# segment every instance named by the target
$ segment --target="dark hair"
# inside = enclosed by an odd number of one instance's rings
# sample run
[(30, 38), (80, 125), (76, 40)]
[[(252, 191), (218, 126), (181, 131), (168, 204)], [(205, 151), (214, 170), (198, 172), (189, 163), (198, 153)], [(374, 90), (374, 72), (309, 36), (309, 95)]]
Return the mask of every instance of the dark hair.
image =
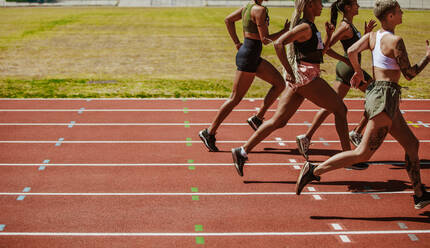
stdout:
[(338, 15), (338, 12), (340, 12), (344, 13), (346, 4), (347, 5), (351, 5), (351, 0), (338, 0), (332, 4), (331, 7), (331, 13), (330, 22), (336, 27)]

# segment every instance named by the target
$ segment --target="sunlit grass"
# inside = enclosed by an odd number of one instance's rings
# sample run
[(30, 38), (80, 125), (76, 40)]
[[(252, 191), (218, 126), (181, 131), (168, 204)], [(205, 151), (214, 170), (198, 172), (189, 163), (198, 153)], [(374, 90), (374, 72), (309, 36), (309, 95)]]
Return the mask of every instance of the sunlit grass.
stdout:
[[(0, 8), (0, 91), (2, 97), (154, 97), (211, 96), (224, 97), (229, 95), (235, 71), (235, 48), (228, 34), (223, 19), (235, 8), (132, 8), (95, 7), (91, 8)], [(412, 62), (418, 62), (425, 53), (425, 40), (430, 38), (430, 29), (422, 27), (428, 26), (427, 11), (406, 11), (403, 24), (398, 28), (397, 34), (403, 36)], [(411, 82), (402, 79), (401, 84), (411, 88), (402, 95), (423, 98), (430, 98), (430, 72), (427, 68), (423, 73)], [(291, 18), (292, 8), (270, 8), (271, 21), (270, 31), (275, 32), (282, 28), (286, 18)], [(334, 69), (337, 61), (325, 56), (323, 77), (329, 82), (334, 80)], [(262, 97), (267, 92), (269, 85), (257, 79), (247, 96)], [(271, 62), (279, 69), (281, 68), (272, 45), (264, 47), (262, 56)], [(372, 11), (363, 9), (355, 21), (356, 26), (362, 31), (364, 22), (372, 17)], [(324, 33), (323, 24), (329, 17), (329, 10), (325, 9), (321, 17), (317, 18), (316, 23), (319, 29)], [(115, 84), (89, 85), (85, 83), (91, 80), (117, 80)], [(366, 52), (363, 56), (363, 67), (370, 72), (370, 54)], [(363, 96), (360, 92), (350, 91), (348, 97)], [(339, 44), (334, 47), (338, 52), (343, 53)], [(240, 34), (242, 29), (239, 22), (236, 28)]]

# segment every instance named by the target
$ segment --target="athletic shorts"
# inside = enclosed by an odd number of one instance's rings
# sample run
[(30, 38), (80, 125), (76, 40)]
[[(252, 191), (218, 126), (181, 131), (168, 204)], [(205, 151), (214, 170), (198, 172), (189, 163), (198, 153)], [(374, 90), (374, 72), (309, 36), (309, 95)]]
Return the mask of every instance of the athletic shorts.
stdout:
[[(346, 85), (351, 86), (350, 83), (350, 81), (354, 73), (354, 69), (348, 65), (341, 61), (340, 60), (337, 64), (336, 69), (336, 81), (338, 81)], [(364, 78), (366, 82), (369, 82), (372, 78), (367, 72), (363, 70)]]
[(238, 51), (236, 55), (236, 62), (237, 70), (239, 71), (250, 72), (255, 73), (262, 60), (261, 56), (262, 48), (262, 43), (260, 40), (256, 40), (247, 38), (245, 38), (243, 44)]
[(365, 113), (368, 119), (371, 119), (379, 114), (384, 111), (385, 111), (390, 118), (393, 119), (398, 111), (401, 94), (401, 87), (397, 83), (385, 81), (376, 81), (368, 86), (366, 91), (365, 102)]
[(296, 83), (292, 85), (293, 87), (291, 88), (296, 89), (299, 87), (307, 85), (315, 79), (319, 77), (321, 72), (320, 68), (320, 64), (314, 64), (302, 61), (298, 63), (297, 68), (297, 74), (298, 78), (296, 78)]

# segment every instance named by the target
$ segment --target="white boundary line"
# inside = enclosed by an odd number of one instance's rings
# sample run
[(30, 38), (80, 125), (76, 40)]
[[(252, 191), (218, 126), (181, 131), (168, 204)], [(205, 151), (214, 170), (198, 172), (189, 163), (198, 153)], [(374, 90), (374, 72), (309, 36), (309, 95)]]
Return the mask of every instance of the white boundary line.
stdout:
[[(218, 112), (220, 109), (194, 109), (189, 108), (185, 109), (0, 109), (0, 112), (79, 112), (77, 111), (86, 112), (182, 112), (186, 111), (191, 112)], [(430, 112), (430, 110), (425, 109), (421, 110), (422, 109), (417, 109), (403, 110), (402, 108), (402, 112)], [(234, 109), (233, 112), (255, 112), (255, 109)], [(300, 109), (296, 112), (317, 112), (321, 109)], [(348, 112), (364, 112), (364, 109), (348, 109)], [(268, 112), (275, 112), (277, 109), (269, 109)]]
[[(5, 101), (16, 101), (14, 100), (23, 101), (55, 101), (60, 100), (65, 101), (69, 100), (76, 101), (84, 101), (88, 100), (95, 101), (107, 101), (114, 100), (116, 101), (121, 100), (130, 101), (128, 100), (135, 101), (135, 100), (142, 101), (147, 101), (168, 100), (172, 100), (181, 101), (185, 100), (196, 101), (219, 100), (226, 100), (229, 98), (0, 98), (0, 100)], [(402, 101), (430, 101), (430, 99), (422, 99), (406, 98), (402, 99)], [(356, 100), (360, 101), (364, 101), (364, 98), (344, 98), (344, 100), (350, 100), (354, 101)], [(243, 100), (262, 100), (265, 98), (243, 98)]]
[(367, 231), (326, 231), (314, 232), (232, 232), (210, 233), (199, 232), (187, 233), (177, 232), (179, 233), (102, 233), (90, 232), (86, 233), (68, 232), (0, 232), (0, 236), (117, 236), (161, 236), (180, 237), (201, 236), (205, 237), (210, 236), (311, 236), (334, 235), (376, 235), (399, 234), (429, 234), (430, 230), (369, 230)]
[[(193, 126), (208, 126), (212, 123), (193, 123), (188, 123), (74, 123), (73, 126), (182, 126), (186, 125)], [(0, 126), (67, 126), (71, 124), (70, 122), (68, 123), (0, 123)], [(220, 125), (229, 126), (247, 126), (250, 124), (244, 123), (223, 123)], [(309, 123), (287, 123), (287, 126), (309, 126)], [(406, 123), (410, 126), (417, 125), (419, 126), (430, 125), (430, 123)], [(323, 123), (322, 126), (334, 126), (336, 123)], [(348, 123), (348, 125), (358, 125), (358, 123)]]
[[(71, 163), (54, 163), (50, 164), (40, 163), (0, 163), (0, 167), (7, 167), (11, 166), (24, 167), (40, 166), (53, 167), (161, 167), (166, 166), (166, 167), (199, 166), (206, 166), (210, 167), (215, 166), (232, 166), (232, 163), (122, 163), (124, 164), (116, 163), (81, 163), (77, 164)], [(305, 162), (299, 162), (295, 163), (247, 163), (247, 166), (294, 166), (301, 165)], [(404, 162), (375, 162), (369, 161), (368, 164), (373, 165), (404, 165)], [(421, 162), (422, 165), (426, 165), (430, 164), (430, 162)], [(318, 162), (314, 164), (319, 164)]]
[[(59, 142), (63, 144), (183, 144), (187, 143), (198, 144), (203, 142), (196, 140), (187, 141), (185, 140), (176, 141), (166, 140), (140, 140), (120, 141), (122, 140), (115, 141), (111, 141), (107, 140), (103, 141), (96, 141), (92, 140), (84, 141), (53, 140), (47, 141), (36, 140), (30, 141), (6, 140), (0, 140), (0, 144), (55, 144)], [(260, 143), (277, 143), (281, 142), (286, 143), (297, 143), (293, 140), (289, 141), (285, 140), (280, 141), (274, 140), (267, 140)], [(311, 143), (340, 143), (340, 140), (324, 140), (320, 141), (316, 140)], [(217, 143), (226, 143), (231, 144), (242, 143), (246, 143), (246, 141), (217, 141)], [(397, 143), (397, 140), (384, 140), (383, 143)], [(430, 140), (419, 140), (420, 143), (430, 143)]]
[[(191, 196), (195, 195), (204, 196), (248, 196), (271, 195), (292, 195), (296, 196), (296, 192), (233, 192), (229, 193), (225, 192), (213, 193), (196, 192), (188, 193), (138, 193), (113, 193), (109, 192), (103, 193), (52, 193), (48, 192), (42, 193), (36, 193), (14, 192), (0, 192), (0, 196), (21, 196), (19, 195), (28, 196)], [(369, 191), (367, 192), (302, 192), (301, 195), (362, 195), (373, 194), (377, 193), (378, 195), (383, 194), (411, 194), (415, 192), (411, 191), (391, 191), (381, 192)]]

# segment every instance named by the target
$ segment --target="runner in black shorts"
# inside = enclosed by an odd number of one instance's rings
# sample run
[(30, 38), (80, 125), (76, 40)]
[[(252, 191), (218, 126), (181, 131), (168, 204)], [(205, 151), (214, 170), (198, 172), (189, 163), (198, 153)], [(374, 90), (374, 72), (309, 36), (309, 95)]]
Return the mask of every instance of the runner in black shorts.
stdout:
[[(225, 18), (225, 22), (229, 33), (238, 51), (236, 57), (236, 61), (237, 69), (233, 87), (233, 91), (229, 98), (221, 107), (210, 127), (199, 132), (199, 136), (209, 151), (216, 152), (218, 149), (215, 144), (215, 134), (220, 125), (242, 99), (247, 92), (256, 76), (273, 85), (264, 99), (264, 101), (257, 114), (251, 117), (247, 120), (251, 127), (255, 130), (262, 124), (265, 113), (285, 88), (285, 82), (278, 70), (266, 60), (260, 57), (262, 49), (262, 44), (266, 45), (277, 39), (289, 29), (289, 23), (287, 19), (283, 29), (277, 33), (271, 34), (268, 33), (269, 18), (267, 8), (261, 5), (264, 0), (256, 0), (251, 2), (244, 7), (238, 9)], [(236, 32), (235, 22), (241, 19), (243, 20), (244, 43), (240, 42)]]
[[(353, 19), (358, 13), (359, 6), (356, 0), (338, 0), (331, 5), (331, 22), (335, 27), (337, 23), (338, 12), (343, 12), (343, 17), (342, 21), (330, 40), (329, 46), (332, 46), (340, 40), (344, 50), (344, 56), (339, 55), (331, 49), (327, 51), (327, 54), (332, 57), (339, 60), (339, 61), (336, 67), (336, 80), (333, 84), (334, 89), (339, 96), (343, 99), (346, 95), (351, 87), (350, 80), (354, 73), (347, 55), (347, 49), (353, 44), (361, 38), (361, 34), (353, 24)], [(325, 109), (321, 109), (315, 116), (311, 126), (306, 133), (296, 137), (297, 144), (299, 152), (306, 158), (312, 136), (330, 113), (330, 112)], [(349, 132), (350, 141), (357, 147), (361, 139), (361, 134), (354, 131)], [(368, 84), (367, 83), (372, 81), (372, 77), (367, 73), (363, 72), (365, 76), (365, 81), (360, 88), (363, 92)], [(369, 24), (365, 23), (365, 33), (372, 31), (375, 26), (375, 21), (371, 20)], [(361, 131), (366, 124), (368, 120), (363, 116), (357, 131)], [(366, 164), (356, 164), (352, 169), (364, 169), (369, 166)], [(361, 61), (361, 55), (358, 60)]]

